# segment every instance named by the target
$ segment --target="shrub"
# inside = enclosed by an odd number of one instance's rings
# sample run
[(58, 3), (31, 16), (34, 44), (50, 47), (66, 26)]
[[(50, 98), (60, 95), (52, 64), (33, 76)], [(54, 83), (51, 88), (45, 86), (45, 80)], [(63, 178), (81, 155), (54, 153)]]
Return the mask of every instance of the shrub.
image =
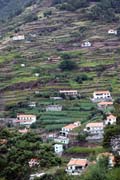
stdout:
[(52, 15), (52, 11), (50, 10), (45, 12), (44, 13), (44, 17), (48, 17), (48, 16)]
[(63, 71), (68, 70), (72, 70), (77, 69), (77, 65), (76, 62), (75, 62), (71, 60), (65, 60), (61, 62), (59, 66), (59, 68)]
[(24, 19), (25, 19), (25, 23), (26, 23), (38, 20), (38, 19), (37, 15), (33, 14), (31, 14), (27, 15)]

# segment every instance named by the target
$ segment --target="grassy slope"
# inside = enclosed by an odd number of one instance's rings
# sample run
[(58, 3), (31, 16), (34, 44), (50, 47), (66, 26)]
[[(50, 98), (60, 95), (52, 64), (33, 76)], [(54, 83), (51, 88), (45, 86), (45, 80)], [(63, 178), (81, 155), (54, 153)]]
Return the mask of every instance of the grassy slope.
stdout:
[[(94, 117), (91, 115), (95, 113), (95, 110), (91, 110), (92, 103), (90, 103), (89, 98), (94, 90), (99, 89), (112, 89), (112, 94), (116, 99), (120, 92), (119, 84), (120, 79), (119, 74), (120, 67), (119, 54), (120, 43), (116, 36), (108, 36), (107, 32), (109, 28), (117, 28), (119, 24), (111, 24), (96, 22), (91, 22), (85, 19), (83, 11), (78, 11), (73, 13), (69, 12), (63, 12), (58, 10), (54, 7), (41, 7), (27, 8), (23, 14), (13, 19), (7, 26), (10, 30), (11, 26), (13, 30), (9, 31), (9, 33), (7, 28), (3, 39), (1, 39), (2, 45), (0, 45), (0, 78), (1, 80), (0, 89), (5, 89), (2, 97), (4, 101), (4, 105), (14, 104), (23, 101), (30, 100), (37, 101), (39, 105), (36, 109), (19, 109), (16, 111), (25, 111), (37, 114), (41, 123), (48, 129), (59, 124), (61, 126), (66, 123), (74, 121), (79, 119), (83, 121), (88, 121), (94, 119), (92, 118), (99, 119), (103, 117)], [(79, 104), (77, 108), (74, 101), (65, 100), (67, 101), (57, 102), (62, 103), (66, 108), (68, 105), (68, 109), (56, 114), (46, 113), (39, 110), (41, 104), (47, 103), (48, 104), (52, 102), (47, 98), (36, 97), (34, 92), (38, 89), (41, 93), (45, 93), (51, 96), (58, 92), (58, 90), (63, 88), (67, 89), (78, 89), (85, 98), (76, 102)], [(61, 73), (58, 68), (59, 62), (55, 64), (48, 62), (47, 58), (52, 55), (61, 55), (66, 52), (72, 56), (72, 60), (76, 61), (79, 67), (77, 71), (63, 72)], [(31, 43), (27, 41), (15, 43), (9, 41), (5, 44), (6, 37), (7, 37), (13, 34), (15, 28), (19, 25), (20, 31), (26, 35), (28, 40), (32, 39)], [(39, 16), (39, 20), (34, 22), (23, 24), (22, 23), (24, 19), (24, 14), (34, 12)], [(86, 74), (94, 79), (85, 81), (81, 85), (75, 82), (75, 77), (81, 74)], [(92, 47), (87, 49), (83, 49), (79, 46), (85, 38), (92, 42)], [(84, 26), (88, 29), (85, 32), (84, 37), (80, 37), (79, 29)], [(48, 10), (52, 10), (52, 15), (48, 18), (43, 18), (43, 13)], [(81, 110), (80, 109), (82, 103), (89, 108), (87, 111), (85, 109)], [(31, 38), (29, 33), (36, 34), (36, 38)], [(27, 67), (21, 68), (20, 64), (25, 63)], [(102, 66), (104, 66), (105, 71), (97, 70)], [(35, 72), (39, 72), (40, 76), (35, 78)], [(47, 6), (47, 5), (43, 0), (42, 5)], [(6, 47), (6, 49), (1, 49), (2, 47)], [(52, 121), (50, 122), (52, 116)]]

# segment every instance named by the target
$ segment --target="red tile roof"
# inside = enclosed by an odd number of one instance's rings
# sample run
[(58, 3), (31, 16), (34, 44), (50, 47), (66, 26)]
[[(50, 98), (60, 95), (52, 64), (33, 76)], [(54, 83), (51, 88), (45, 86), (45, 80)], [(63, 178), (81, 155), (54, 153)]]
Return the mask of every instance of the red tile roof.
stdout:
[(86, 159), (76, 159), (72, 158), (69, 162), (67, 166), (77, 165), (76, 166), (78, 165), (79, 166), (86, 166), (87, 163), (88, 165), (88, 160)]
[(23, 114), (19, 114), (18, 113), (17, 118), (19, 117), (28, 118), (37, 117), (35, 115), (27, 114), (29, 115)]
[(88, 127), (103, 127), (103, 125), (104, 127), (103, 122), (92, 122), (94, 123), (89, 123), (85, 126)]
[(111, 119), (113, 118), (116, 118), (116, 116), (115, 116), (111, 114), (108, 116), (106, 117)]
[(113, 105), (113, 102), (103, 102), (105, 101), (98, 103), (98, 105)]
[(108, 90), (106, 91), (96, 91), (93, 93), (99, 94), (103, 94), (110, 93)]

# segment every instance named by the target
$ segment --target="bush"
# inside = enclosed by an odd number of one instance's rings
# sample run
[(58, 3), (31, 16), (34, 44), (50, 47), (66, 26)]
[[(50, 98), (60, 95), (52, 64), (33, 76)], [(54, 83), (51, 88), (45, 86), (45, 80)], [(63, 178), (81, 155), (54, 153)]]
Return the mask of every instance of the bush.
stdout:
[(63, 10), (74, 11), (80, 8), (83, 8), (88, 6), (89, 4), (89, 0), (74, 0), (76, 1), (71, 0), (67, 0), (67, 3), (66, 0), (53, 0), (53, 4), (60, 4), (60, 9)]
[(48, 17), (48, 16), (52, 15), (52, 11), (50, 10), (45, 12), (44, 13), (44, 17)]
[(59, 66), (59, 68), (63, 71), (68, 70), (72, 70), (77, 69), (77, 65), (76, 62), (69, 60), (64, 60), (64, 62), (63, 60)]
[(88, 76), (86, 74), (82, 74), (82, 75), (77, 76), (75, 79), (76, 82), (81, 83), (84, 81), (89, 80)]
[(38, 19), (37, 15), (33, 14), (30, 14), (28, 15), (24, 18), (25, 22), (26, 23), (38, 20)]

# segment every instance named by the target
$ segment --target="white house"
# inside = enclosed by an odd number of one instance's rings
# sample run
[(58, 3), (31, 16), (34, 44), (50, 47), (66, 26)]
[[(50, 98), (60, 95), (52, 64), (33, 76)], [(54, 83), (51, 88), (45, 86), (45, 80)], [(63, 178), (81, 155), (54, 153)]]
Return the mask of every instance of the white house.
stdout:
[(59, 97), (56, 96), (54, 97), (50, 97), (50, 99), (55, 100), (62, 100), (64, 98), (57, 96)]
[(101, 159), (101, 158), (108, 157), (109, 168), (110, 167), (114, 167), (116, 163), (115, 161), (115, 157), (112, 153), (106, 152), (104, 153), (100, 153), (97, 157), (97, 161)]
[(67, 165), (66, 172), (70, 175), (80, 175), (83, 171), (84, 173), (84, 171), (88, 165), (89, 164), (87, 159), (73, 158), (72, 158)]
[(26, 125), (30, 126), (31, 124), (36, 122), (36, 116), (34, 115), (28, 114), (30, 115), (20, 114), (18, 115), (17, 116), (16, 123), (17, 123), (21, 125)]
[(66, 95), (67, 96), (77, 96), (78, 95), (78, 91), (76, 90), (60, 90), (59, 93), (62, 94)]
[(21, 67), (25, 67), (25, 64), (21, 64)]
[(35, 94), (39, 94), (41, 92), (37, 90), (36, 89)]
[(96, 134), (99, 135), (100, 135), (104, 133), (104, 126), (103, 122), (91, 122), (93, 123), (89, 123), (87, 124), (85, 129), (83, 130), (85, 131), (92, 135)]
[(87, 42), (82, 43), (81, 46), (82, 47), (91, 47), (92, 45), (89, 41), (85, 41)]
[(115, 116), (111, 114), (110, 115), (106, 117), (108, 118), (104, 121), (105, 125), (111, 125), (116, 124), (116, 116)]
[(50, 105), (46, 107), (46, 111), (62, 111), (62, 106), (60, 105)]
[(38, 77), (39, 77), (39, 73), (35, 73), (35, 76)]
[(69, 132), (76, 128), (80, 126), (82, 124), (78, 121), (76, 122), (75, 122), (66, 126), (63, 127), (61, 131), (62, 134), (66, 136), (67, 136)]
[(39, 163), (39, 162), (37, 158), (34, 158), (30, 159), (29, 163), (28, 161), (29, 167), (33, 167), (40, 164)]
[(35, 174), (31, 174), (29, 180), (35, 180), (33, 179), (37, 178), (41, 177), (45, 175), (45, 173), (37, 173)]
[(58, 143), (67, 144), (65, 145), (69, 144), (69, 138), (63, 136), (59, 136), (54, 138), (54, 142)]
[(97, 105), (99, 109), (105, 109), (109, 107), (112, 107), (113, 106), (113, 102), (106, 102), (104, 101), (97, 104)]
[(24, 134), (28, 133), (29, 130), (25, 128), (26, 129), (19, 129), (18, 132), (22, 134)]
[(61, 58), (60, 56), (50, 56), (52, 57), (48, 57), (48, 60), (52, 62), (57, 62), (62, 59)]
[(112, 99), (111, 95), (109, 91), (96, 91), (94, 92), (93, 93), (93, 99), (94, 101), (98, 101), (111, 100)]
[(108, 34), (113, 35), (117, 35), (117, 30), (111, 29), (109, 29), (108, 32)]
[(12, 40), (15, 41), (20, 41), (25, 39), (25, 36), (23, 35), (16, 35), (12, 37)]
[(31, 107), (36, 107), (36, 102), (30, 102), (28, 106)]
[(63, 144), (55, 144), (54, 147), (54, 152), (59, 155), (62, 155), (63, 149)]

